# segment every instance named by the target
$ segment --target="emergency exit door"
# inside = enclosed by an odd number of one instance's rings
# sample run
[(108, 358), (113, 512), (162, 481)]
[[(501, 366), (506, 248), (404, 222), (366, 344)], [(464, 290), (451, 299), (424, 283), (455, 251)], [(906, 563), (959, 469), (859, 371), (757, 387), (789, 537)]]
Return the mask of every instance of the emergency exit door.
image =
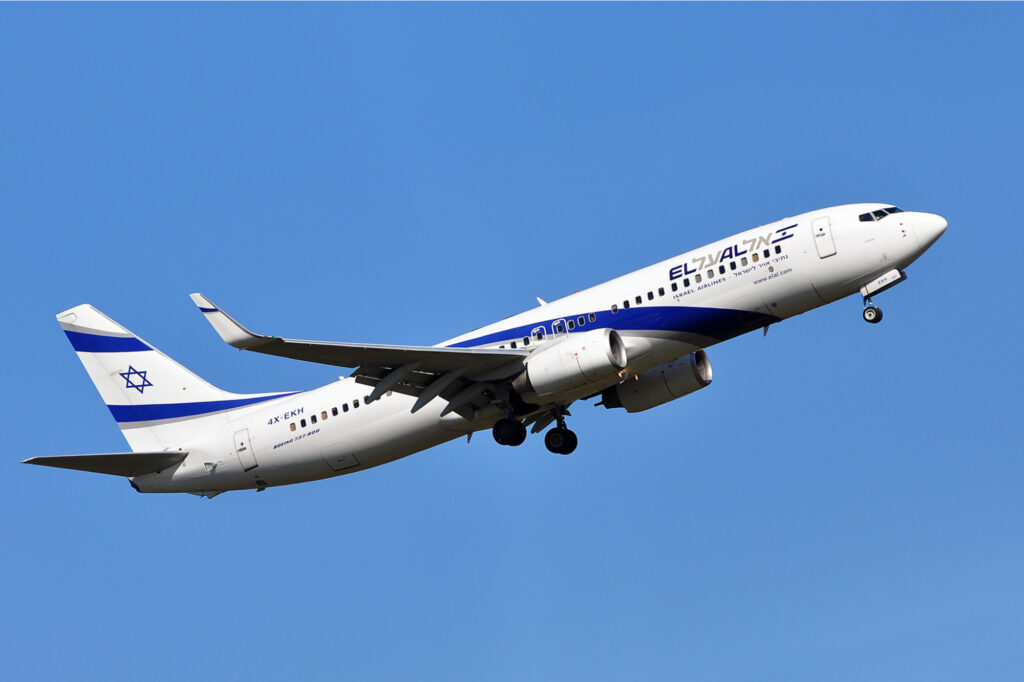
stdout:
[(244, 471), (248, 471), (258, 466), (255, 456), (250, 443), (249, 434), (247, 429), (243, 429), (235, 434), (234, 439), (234, 443), (239, 461)]
[(836, 249), (830, 224), (830, 220), (827, 216), (823, 216), (812, 221), (812, 228), (814, 243), (820, 258), (825, 258), (836, 254)]

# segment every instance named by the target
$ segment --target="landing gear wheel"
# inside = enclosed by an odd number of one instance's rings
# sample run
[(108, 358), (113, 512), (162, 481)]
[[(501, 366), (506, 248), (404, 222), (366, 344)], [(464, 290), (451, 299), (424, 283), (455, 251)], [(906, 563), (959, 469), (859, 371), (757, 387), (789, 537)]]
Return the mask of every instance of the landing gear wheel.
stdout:
[(492, 434), (495, 441), (501, 445), (512, 446), (516, 446), (520, 445), (525, 441), (526, 435), (526, 428), (522, 423), (512, 419), (504, 418), (497, 421), (492, 428)]
[(883, 316), (881, 309), (873, 305), (869, 305), (864, 308), (863, 313), (863, 319), (869, 323), (875, 324), (881, 321)]
[(548, 450), (556, 454), (567, 455), (573, 452), (577, 448), (578, 440), (574, 432), (564, 427), (557, 427), (548, 431), (545, 436), (545, 445)]

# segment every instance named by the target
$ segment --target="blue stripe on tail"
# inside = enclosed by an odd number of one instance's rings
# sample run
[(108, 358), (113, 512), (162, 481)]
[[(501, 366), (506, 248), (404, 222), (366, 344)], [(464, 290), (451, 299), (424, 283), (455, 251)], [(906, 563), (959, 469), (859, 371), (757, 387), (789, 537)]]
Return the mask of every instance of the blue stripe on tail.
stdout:
[(107, 405), (116, 421), (120, 423), (131, 422), (153, 421), (184, 417), (197, 417), (212, 413), (268, 401), (297, 393), (290, 392), (266, 396), (227, 400), (181, 403), (138, 405)]
[(80, 332), (64, 330), (75, 351), (96, 353), (113, 352), (147, 351), (153, 349), (136, 337), (121, 337), (97, 335)]

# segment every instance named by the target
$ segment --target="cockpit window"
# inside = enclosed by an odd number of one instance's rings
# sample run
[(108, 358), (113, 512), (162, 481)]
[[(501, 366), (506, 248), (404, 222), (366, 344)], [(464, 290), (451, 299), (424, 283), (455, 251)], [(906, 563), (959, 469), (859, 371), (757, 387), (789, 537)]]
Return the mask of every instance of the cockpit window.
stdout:
[(872, 212), (862, 214), (858, 217), (860, 222), (868, 222), (880, 220), (887, 215), (904, 212), (903, 209), (894, 206), (876, 210)]

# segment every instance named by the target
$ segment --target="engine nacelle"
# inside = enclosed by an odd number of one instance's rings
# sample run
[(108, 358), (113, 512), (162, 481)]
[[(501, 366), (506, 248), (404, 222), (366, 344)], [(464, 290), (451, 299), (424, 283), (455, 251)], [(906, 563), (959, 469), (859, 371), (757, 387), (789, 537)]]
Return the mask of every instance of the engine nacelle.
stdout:
[(643, 372), (634, 379), (629, 379), (602, 392), (602, 404), (608, 409), (621, 407), (632, 413), (643, 411), (679, 398), (709, 385), (712, 380), (712, 370), (710, 362), (705, 352), (701, 350)]
[(525, 370), (513, 382), (513, 387), (526, 400), (531, 401), (571, 392), (591, 384), (614, 380), (619, 371), (626, 367), (627, 359), (625, 347), (619, 334), (614, 330), (606, 328), (571, 334), (536, 351), (527, 360)]

